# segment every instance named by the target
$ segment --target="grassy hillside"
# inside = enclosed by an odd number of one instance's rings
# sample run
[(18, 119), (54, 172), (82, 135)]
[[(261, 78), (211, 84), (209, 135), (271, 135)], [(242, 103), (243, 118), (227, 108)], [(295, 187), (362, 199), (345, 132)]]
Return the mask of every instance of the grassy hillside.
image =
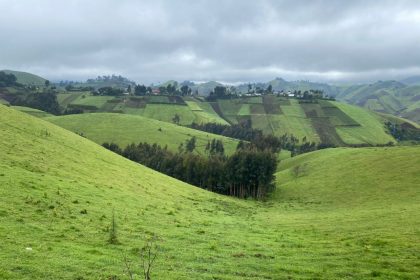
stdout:
[(397, 81), (380, 81), (372, 84), (352, 85), (354, 86), (341, 87), (337, 97), (340, 100), (345, 101), (351, 104), (355, 104), (368, 109), (383, 113), (394, 114), (392, 115), (403, 117), (416, 122), (420, 123), (420, 86), (416, 84), (414, 79), (412, 83), (405, 84)]
[(232, 99), (220, 99), (210, 103), (194, 97), (158, 96), (128, 97), (91, 96), (87, 93), (71, 93), (69, 94), (61, 94), (57, 97), (62, 107), (82, 109), (86, 112), (110, 112), (137, 115), (172, 123), (175, 115), (180, 116), (180, 125), (188, 125), (193, 122), (200, 123), (214, 122), (227, 125), (234, 124), (244, 121), (251, 121), (253, 127), (259, 129), (268, 134), (279, 136), (286, 134), (297, 136), (300, 140), (305, 137), (308, 141), (328, 143), (338, 146), (353, 144), (385, 144), (389, 142), (395, 142), (393, 138), (386, 133), (382, 119), (367, 111), (356, 107), (326, 100), (321, 100), (317, 103), (299, 103), (299, 99), (279, 97), (272, 95), (248, 97)]
[(42, 118), (46, 117), (50, 117), (53, 116), (53, 115), (44, 111), (32, 108), (21, 106), (10, 106), (14, 109), (31, 115), (37, 117)]
[(180, 117), (180, 124), (187, 125), (193, 122), (199, 123), (206, 122), (214, 122), (224, 124), (228, 123), (223, 119), (206, 103), (196, 103), (200, 101), (192, 98), (185, 98), (189, 101), (185, 101), (181, 97), (171, 96), (152, 96), (138, 97), (134, 96), (128, 97), (93, 96), (88, 93), (62, 93), (58, 95), (58, 101), (63, 108), (78, 108), (88, 112), (109, 112), (122, 113), (142, 116), (158, 120), (172, 123), (172, 120), (176, 114)]
[(372, 144), (379, 143), (384, 144), (390, 142), (396, 142), (392, 136), (385, 132), (382, 120), (375, 114), (358, 107), (345, 104), (344, 103), (334, 102), (334, 103), (339, 109), (350, 117), (356, 122), (361, 125), (352, 127), (346, 126), (338, 126), (336, 129), (337, 133), (344, 143), (349, 144), (361, 144), (365, 143)]
[[(75, 134), (42, 120), (0, 105), (0, 198), (0, 279), (108, 279), (115, 275), (124, 280), (122, 258), (123, 251), (133, 259), (147, 236), (154, 233), (159, 236), (160, 249), (152, 279), (417, 279), (420, 275), (419, 218), (420, 179), (418, 174), (420, 151), (417, 147), (324, 150), (290, 159), (280, 165), (277, 190), (267, 202), (243, 201), (210, 193), (180, 182), (122, 158)], [(113, 208), (115, 212), (119, 245), (107, 244)], [(296, 177), (294, 169), (297, 165), (303, 167)]]
[(46, 79), (43, 78), (34, 74), (29, 73), (25, 72), (8, 70), (0, 70), (8, 74), (12, 74), (16, 76), (17, 80), (17, 82), (22, 84), (27, 85), (44, 86), (45, 84)]
[(339, 146), (350, 144), (384, 144), (395, 141), (390, 135), (386, 133), (382, 120), (372, 113), (366, 110), (356, 107), (333, 101), (321, 100), (317, 103), (299, 103), (297, 99), (291, 99), (282, 97), (268, 96), (256, 97), (227, 100), (218, 100), (217, 103), (213, 102), (212, 105), (220, 115), (231, 123), (236, 123), (246, 120), (251, 120), (253, 127), (263, 130), (266, 133), (280, 136), (284, 134), (292, 134), (296, 136), (301, 140), (304, 136), (309, 141), (329, 143)]
[(163, 146), (167, 145), (169, 150), (177, 151), (179, 145), (194, 136), (197, 138), (196, 149), (199, 154), (204, 154), (205, 147), (209, 140), (216, 139), (222, 140), (227, 154), (231, 154), (235, 151), (238, 141), (234, 139), (199, 131), (169, 123), (134, 115), (130, 115), (110, 113), (92, 113), (90, 114), (82, 114), (62, 116), (45, 118), (46, 120), (76, 133), (83, 133), (83, 135), (99, 144), (106, 142), (113, 142), (119, 144), (122, 148), (131, 143), (147, 142), (152, 144), (157, 143)]

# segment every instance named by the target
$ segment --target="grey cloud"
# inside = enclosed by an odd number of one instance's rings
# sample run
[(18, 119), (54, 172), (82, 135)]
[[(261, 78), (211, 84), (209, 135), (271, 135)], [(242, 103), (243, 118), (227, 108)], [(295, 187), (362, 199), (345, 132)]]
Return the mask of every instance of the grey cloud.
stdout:
[(0, 46), (0, 67), (36, 72), (50, 79), (84, 79), (101, 74), (121, 74), (140, 82), (157, 82), (169, 79), (214, 80), (232, 81), (266, 80), (279, 75), (289, 79), (340, 80), (362, 80), (396, 78), (420, 73), (420, 2), (416, 0), (410, 1), (318, 1), (245, 1), (241, 0), (211, 1), (198, 0), (170, 1), (107, 0), (103, 1), (36, 1), (24, 0), (11, 2), (0, 0), (0, 10), (5, 11), (0, 19), (2, 39)]

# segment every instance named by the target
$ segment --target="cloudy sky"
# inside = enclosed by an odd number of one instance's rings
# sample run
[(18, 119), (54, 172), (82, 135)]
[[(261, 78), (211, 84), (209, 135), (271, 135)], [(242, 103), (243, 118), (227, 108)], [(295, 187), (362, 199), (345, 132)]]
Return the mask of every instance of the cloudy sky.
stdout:
[(106, 74), (120, 74), (138, 82), (148, 83), (165, 81), (169, 79), (202, 81), (213, 80), (230, 82), (247, 81), (266, 81), (278, 76), (291, 80), (304, 79), (320, 81), (364, 81), (420, 75), (420, 0), (409, 1), (365, 0), (361, 1), (321, 0), (302, 1), (213, 0), (206, 1), (194, 0), (152, 1), (134, 0), (92, 0), (88, 1), (26, 0), (8, 1), (0, 0), (1, 15), (0, 20), (0, 69), (13, 69), (34, 72), (52, 80), (68, 79), (79, 80)]

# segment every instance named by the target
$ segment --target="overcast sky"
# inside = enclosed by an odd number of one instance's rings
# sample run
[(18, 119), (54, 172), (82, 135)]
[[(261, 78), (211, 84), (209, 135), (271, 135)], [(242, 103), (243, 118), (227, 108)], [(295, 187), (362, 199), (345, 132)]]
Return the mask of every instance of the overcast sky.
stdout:
[(309, 1), (217, 0), (208, 1), (192, 0), (188, 1), (96, 0), (84, 1), (32, 0), (0, 1), (0, 69), (12, 69), (33, 72), (52, 80), (68, 79), (79, 80), (106, 74), (120, 74), (138, 82), (146, 83), (159, 82), (171, 79), (180, 80), (214, 80), (231, 82), (246, 81), (266, 81), (278, 76), (289, 80), (304, 79), (319, 81), (362, 81), (397, 78), (420, 74), (420, 0), (341, 1), (313, 0)]

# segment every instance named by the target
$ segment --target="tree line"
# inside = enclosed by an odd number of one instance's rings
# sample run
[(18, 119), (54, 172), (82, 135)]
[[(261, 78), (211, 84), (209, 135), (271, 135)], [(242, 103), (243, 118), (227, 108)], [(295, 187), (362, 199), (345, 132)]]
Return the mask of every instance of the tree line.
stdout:
[(385, 121), (385, 126), (391, 135), (398, 141), (415, 141), (420, 142), (420, 129), (416, 128), (415, 126), (408, 123), (405, 123), (401, 124), (393, 122), (387, 121), (386, 123)]
[(6, 87), (19, 85), (21, 85), (17, 83), (17, 79), (15, 75), (13, 74), (8, 74), (2, 71), (0, 71), (0, 87)]
[(252, 123), (250, 119), (237, 124), (227, 125), (215, 123), (201, 123), (203, 124), (192, 123), (189, 127), (194, 129), (237, 139), (242, 140), (239, 145), (242, 147), (253, 148), (257, 149), (261, 151), (268, 150), (275, 153), (279, 152), (282, 149), (291, 151), (292, 156), (320, 149), (327, 148), (333, 146), (326, 144), (317, 144), (314, 142), (307, 141), (307, 137), (304, 137), (300, 140), (292, 134), (291, 135), (285, 134), (279, 137), (269, 134), (264, 134), (261, 130), (252, 128)]
[(225, 156), (222, 142), (219, 140), (211, 140), (206, 147), (207, 157), (192, 153), (195, 147), (195, 140), (192, 138), (182, 145), (178, 152), (169, 151), (166, 146), (162, 147), (157, 144), (140, 143), (128, 145), (123, 149), (114, 143), (103, 143), (104, 147), (121, 155), (131, 160), (139, 163), (165, 174), (204, 189), (222, 194), (243, 198), (251, 197), (259, 199), (263, 198), (274, 189), (273, 180), (277, 165), (277, 158), (273, 152), (267, 150), (263, 151), (254, 148), (238, 146), (236, 152), (230, 156)]

